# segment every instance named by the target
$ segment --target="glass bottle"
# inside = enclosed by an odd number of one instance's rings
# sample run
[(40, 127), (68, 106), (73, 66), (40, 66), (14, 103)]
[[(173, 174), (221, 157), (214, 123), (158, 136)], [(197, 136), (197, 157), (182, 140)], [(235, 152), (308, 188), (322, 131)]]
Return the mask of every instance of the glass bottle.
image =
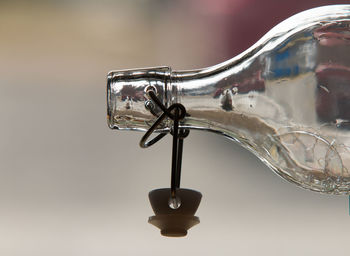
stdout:
[[(153, 123), (161, 112), (153, 103), (147, 95), (148, 90), (154, 90), (163, 104), (169, 106), (174, 103), (184, 104), (189, 115), (181, 122), (181, 127), (211, 131), (221, 134), (233, 140), (252, 152), (281, 177), (302, 187), (315, 191), (334, 194), (349, 194), (350, 188), (350, 5), (335, 5), (316, 8), (295, 15), (276, 26), (254, 45), (236, 57), (215, 66), (202, 69), (186, 71), (173, 71), (168, 67), (162, 67), (116, 71), (112, 71), (108, 74), (107, 89), (107, 113), (109, 127), (113, 129), (146, 131)], [(165, 120), (157, 131), (168, 131), (172, 124), (171, 120)]]

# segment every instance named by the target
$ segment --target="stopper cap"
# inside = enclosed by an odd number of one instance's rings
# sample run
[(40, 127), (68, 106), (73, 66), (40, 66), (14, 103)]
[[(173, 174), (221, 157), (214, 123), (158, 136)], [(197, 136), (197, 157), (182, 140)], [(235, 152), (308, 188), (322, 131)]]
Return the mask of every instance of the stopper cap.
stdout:
[(171, 197), (171, 188), (165, 188), (161, 189), (152, 190), (149, 194), (149, 199), (153, 210), (156, 216), (151, 216), (148, 221), (151, 224), (157, 227), (161, 230), (161, 234), (165, 236), (174, 237), (179, 237), (186, 236), (189, 229), (200, 222), (198, 217), (194, 216), (199, 206), (202, 196), (200, 192), (194, 190), (186, 189), (176, 189), (176, 197), (180, 199), (181, 203), (179, 207), (175, 209), (169, 206), (169, 200)]

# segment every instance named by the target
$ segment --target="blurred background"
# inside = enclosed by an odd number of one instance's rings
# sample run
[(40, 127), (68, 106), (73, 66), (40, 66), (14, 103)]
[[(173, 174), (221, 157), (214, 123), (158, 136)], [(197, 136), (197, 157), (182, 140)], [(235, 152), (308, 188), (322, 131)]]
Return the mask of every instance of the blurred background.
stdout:
[(325, 4), (350, 3), (346, 1), (211, 0), (172, 1), (168, 0), (53, 1), (0, 1), (0, 111), (1, 115), (0, 140), (0, 255), (52, 255), (252, 255), (348, 255), (347, 248), (350, 226), (350, 221), (347, 197), (323, 195), (301, 189), (279, 178), (254, 156), (233, 142), (214, 134), (195, 131), (185, 140), (182, 186), (202, 191), (203, 198), (197, 214), (202, 222), (191, 230), (186, 238), (171, 239), (160, 236), (159, 230), (147, 223), (148, 216), (153, 215), (147, 196), (151, 189), (170, 186), (171, 139), (170, 135), (149, 150), (140, 149), (138, 145), (142, 133), (113, 131), (108, 128), (106, 122), (106, 75), (109, 70), (164, 65), (170, 65), (174, 70), (200, 68), (217, 64), (234, 56), (249, 47), (278, 22), (300, 11)]

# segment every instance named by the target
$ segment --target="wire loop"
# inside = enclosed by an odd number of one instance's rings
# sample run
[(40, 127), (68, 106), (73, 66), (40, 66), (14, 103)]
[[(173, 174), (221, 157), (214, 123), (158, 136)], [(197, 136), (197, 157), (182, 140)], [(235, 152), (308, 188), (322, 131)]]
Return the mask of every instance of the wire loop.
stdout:
[[(152, 100), (163, 112), (157, 119), (154, 123), (147, 131), (141, 139), (139, 145), (143, 148), (147, 148), (151, 146), (157, 142), (170, 132), (173, 137), (172, 156), (171, 183), (171, 197), (176, 199), (176, 189), (180, 187), (181, 172), (181, 168), (183, 148), (183, 141), (189, 134), (189, 130), (185, 129), (179, 128), (179, 121), (183, 119), (187, 115), (185, 107), (181, 104), (177, 103), (172, 104), (170, 107), (166, 108), (158, 98), (153, 90), (146, 92)], [(149, 138), (166, 117), (170, 118), (173, 122), (172, 128), (168, 131), (162, 132), (152, 139), (148, 141)], [(152, 111), (151, 113), (153, 114), (156, 112)]]

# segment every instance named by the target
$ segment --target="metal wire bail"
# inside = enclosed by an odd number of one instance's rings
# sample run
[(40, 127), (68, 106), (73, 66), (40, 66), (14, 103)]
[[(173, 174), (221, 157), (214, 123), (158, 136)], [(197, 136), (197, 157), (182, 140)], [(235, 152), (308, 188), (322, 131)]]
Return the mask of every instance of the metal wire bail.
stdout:
[(176, 189), (180, 187), (181, 172), (181, 168), (183, 148), (183, 141), (189, 134), (189, 130), (179, 128), (179, 121), (183, 119), (186, 115), (186, 109), (182, 104), (176, 103), (167, 108), (161, 102), (157, 97), (154, 91), (150, 90), (148, 94), (153, 101), (163, 112), (157, 119), (151, 127), (149, 128), (140, 141), (139, 145), (143, 148), (147, 148), (153, 145), (169, 133), (168, 131), (161, 133), (152, 139), (147, 141), (149, 138), (166, 117), (167, 117), (173, 120), (173, 124), (170, 130), (170, 133), (173, 137), (172, 154), (171, 184), (171, 198), (176, 198)]

